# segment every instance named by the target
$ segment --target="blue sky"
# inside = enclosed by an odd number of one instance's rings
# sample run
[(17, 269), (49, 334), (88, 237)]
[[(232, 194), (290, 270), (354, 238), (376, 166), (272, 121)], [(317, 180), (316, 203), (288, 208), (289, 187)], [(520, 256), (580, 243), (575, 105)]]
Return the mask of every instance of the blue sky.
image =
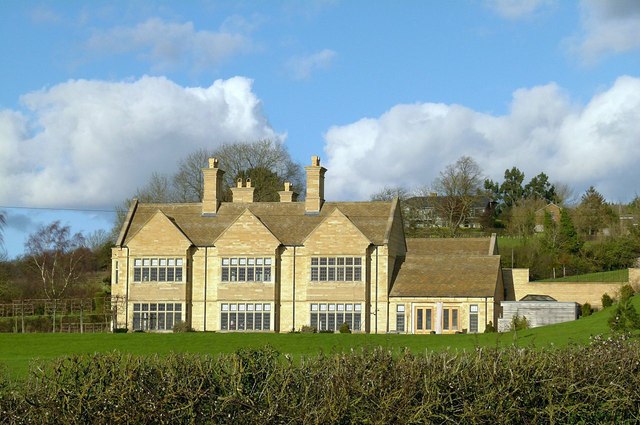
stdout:
[(111, 227), (111, 209), (145, 183), (152, 171), (171, 173), (179, 159), (194, 149), (268, 137), (283, 140), (296, 160), (306, 166), (311, 155), (320, 154), (327, 171), (327, 200), (363, 200), (386, 185), (404, 185), (412, 189), (430, 184), (439, 171), (463, 155), (471, 155), (490, 178), (500, 179), (506, 169), (517, 165), (529, 178), (543, 171), (555, 182), (570, 185), (578, 196), (592, 184), (612, 202), (628, 201), (638, 193), (640, 147), (640, 2), (633, 0), (603, 1), (503, 0), (433, 1), (133, 1), (7, 1), (0, 2), (0, 207), (7, 215), (6, 248), (10, 258), (22, 252), (25, 237), (40, 225), (58, 219), (81, 232)]

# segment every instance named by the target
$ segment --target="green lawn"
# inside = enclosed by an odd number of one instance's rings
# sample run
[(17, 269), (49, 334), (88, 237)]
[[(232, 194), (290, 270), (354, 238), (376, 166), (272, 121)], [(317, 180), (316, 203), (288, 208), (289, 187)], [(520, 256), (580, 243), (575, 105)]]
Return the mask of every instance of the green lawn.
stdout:
[[(586, 344), (591, 335), (608, 334), (607, 318), (611, 315), (609, 308), (588, 317), (572, 322), (523, 331), (517, 333), (464, 335), (379, 335), (357, 334), (273, 334), (251, 333), (189, 333), (165, 334), (143, 333), (117, 334), (0, 334), (0, 363), (6, 367), (10, 377), (20, 379), (27, 375), (30, 362), (35, 359), (49, 359), (72, 354), (118, 351), (139, 355), (158, 354), (162, 355), (172, 352), (186, 352), (211, 354), (228, 353), (244, 347), (260, 347), (269, 344), (282, 353), (287, 353), (297, 358), (325, 353), (342, 352), (354, 348), (380, 346), (397, 351), (406, 348), (417, 354), (430, 350), (472, 350), (478, 347), (490, 347), (510, 345), (545, 347), (553, 346), (561, 347), (571, 343)], [(640, 297), (634, 297), (634, 305), (640, 309)]]
[(621, 270), (617, 270), (584, 274), (580, 275), (552, 278), (539, 280), (535, 282), (629, 282), (629, 269), (623, 269)]

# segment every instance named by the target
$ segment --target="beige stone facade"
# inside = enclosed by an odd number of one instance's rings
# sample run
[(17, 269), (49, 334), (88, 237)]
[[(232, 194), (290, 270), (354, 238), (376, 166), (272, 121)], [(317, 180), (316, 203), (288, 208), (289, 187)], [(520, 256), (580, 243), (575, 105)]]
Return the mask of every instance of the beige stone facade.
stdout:
[(113, 252), (112, 294), (122, 301), (114, 326), (137, 330), (168, 331), (180, 320), (198, 331), (242, 331), (287, 332), (309, 326), (322, 330), (337, 330), (343, 322), (356, 332), (444, 333), (483, 332), (488, 322), (496, 323), (504, 293), (495, 238), (420, 241), (405, 239), (399, 201), (379, 202), (327, 202), (324, 198), (325, 167), (320, 166), (320, 157), (313, 157), (307, 172), (306, 200), (296, 203), (292, 186), (286, 182), (279, 202), (254, 202), (252, 182), (239, 180), (233, 190), (233, 202), (222, 202), (221, 170), (217, 160), (212, 158), (204, 171), (204, 198), (202, 203), (178, 204), (149, 204), (133, 201)]

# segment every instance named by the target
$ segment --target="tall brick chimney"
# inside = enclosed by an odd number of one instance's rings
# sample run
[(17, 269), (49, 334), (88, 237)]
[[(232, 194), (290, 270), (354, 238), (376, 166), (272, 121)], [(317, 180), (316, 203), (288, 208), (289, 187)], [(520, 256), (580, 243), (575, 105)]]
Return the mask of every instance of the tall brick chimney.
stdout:
[(324, 176), (326, 169), (320, 165), (320, 156), (312, 156), (311, 161), (311, 165), (305, 167), (307, 175), (306, 182), (305, 214), (312, 215), (319, 214), (324, 202)]
[(237, 187), (231, 188), (232, 192), (232, 200), (234, 203), (239, 202), (250, 203), (254, 202), (254, 192), (255, 188), (252, 186), (251, 179), (247, 178), (246, 181), (246, 186), (244, 183), (242, 178), (237, 178)]
[(202, 205), (202, 215), (216, 215), (222, 200), (223, 192), (223, 187), (222, 189), (224, 171), (218, 168), (218, 158), (209, 158), (208, 163), (208, 168), (203, 168), (203, 179), (204, 183)]

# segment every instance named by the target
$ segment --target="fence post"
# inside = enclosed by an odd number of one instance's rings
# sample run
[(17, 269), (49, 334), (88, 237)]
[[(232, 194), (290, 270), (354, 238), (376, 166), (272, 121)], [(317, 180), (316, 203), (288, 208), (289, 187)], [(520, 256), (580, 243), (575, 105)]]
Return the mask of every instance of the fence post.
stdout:
[(22, 333), (25, 333), (24, 322), (24, 299), (21, 299), (21, 329)]
[(82, 335), (83, 331), (83, 300), (81, 300), (80, 303), (80, 332)]

